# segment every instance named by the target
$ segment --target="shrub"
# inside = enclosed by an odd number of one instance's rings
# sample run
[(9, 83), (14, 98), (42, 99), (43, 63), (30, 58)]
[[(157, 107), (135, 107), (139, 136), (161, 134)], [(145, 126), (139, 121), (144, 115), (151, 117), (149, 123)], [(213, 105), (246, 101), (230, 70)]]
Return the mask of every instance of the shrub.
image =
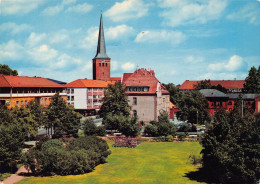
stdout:
[(31, 170), (34, 174), (47, 175), (52, 175), (56, 174), (61, 175), (77, 174), (81, 174), (92, 171), (99, 163), (104, 163), (107, 156), (111, 153), (107, 144), (104, 140), (91, 136), (85, 136), (69, 141), (66, 146), (58, 140), (50, 140), (42, 144), (41, 148), (40, 150), (34, 149), (30, 150), (29, 152), (24, 154), (22, 161), (26, 168)]
[(186, 139), (186, 134), (182, 133), (183, 134), (178, 135), (179, 141), (184, 141), (185, 137)]
[(156, 125), (146, 125), (144, 131), (144, 133), (148, 135), (149, 136), (156, 137), (158, 134), (158, 129)]
[(174, 139), (172, 135), (168, 135), (167, 137), (166, 135), (166, 141), (171, 142), (173, 142)]

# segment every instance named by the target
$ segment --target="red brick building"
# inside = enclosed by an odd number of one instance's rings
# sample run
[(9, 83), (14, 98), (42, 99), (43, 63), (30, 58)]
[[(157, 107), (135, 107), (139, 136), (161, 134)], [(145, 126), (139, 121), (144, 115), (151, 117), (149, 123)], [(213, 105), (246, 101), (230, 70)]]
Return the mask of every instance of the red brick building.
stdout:
[[(218, 109), (222, 108), (228, 111), (229, 111), (233, 110), (235, 103), (235, 101), (239, 98), (239, 94), (237, 93), (230, 93), (226, 94), (214, 89), (203, 89), (199, 91), (205, 96), (208, 101), (209, 107), (208, 105), (209, 113), (213, 118)], [(253, 109), (255, 113), (259, 113), (260, 111), (260, 94), (242, 94), (243, 104), (244, 106), (248, 106), (249, 108)]]
[[(231, 92), (242, 92), (243, 86), (245, 82), (244, 80), (209, 80), (212, 86), (215, 86), (220, 85), (227, 89)], [(194, 81), (186, 80), (179, 88), (181, 92), (185, 92), (190, 91), (195, 89), (194, 86), (198, 84), (202, 80)]]
[(64, 86), (56, 83), (47, 79), (40, 77), (15, 76), (12, 76), (0, 75), (0, 105), (6, 105), (9, 109), (13, 107), (18, 107), (27, 106), (27, 104), (31, 101), (35, 100), (39, 103), (44, 106), (48, 106), (50, 104), (52, 96), (57, 93), (59, 93), (65, 101), (67, 100), (66, 91)]

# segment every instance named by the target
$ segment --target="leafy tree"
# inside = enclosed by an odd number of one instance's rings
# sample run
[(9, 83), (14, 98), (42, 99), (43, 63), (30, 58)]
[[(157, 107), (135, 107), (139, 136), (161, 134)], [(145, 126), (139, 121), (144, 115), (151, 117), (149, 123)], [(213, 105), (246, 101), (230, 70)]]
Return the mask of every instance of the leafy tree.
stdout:
[(102, 126), (97, 127), (94, 123), (92, 119), (86, 119), (83, 124), (84, 134), (88, 136), (96, 135), (100, 136), (104, 136), (106, 135), (106, 131), (104, 127)]
[(23, 108), (19, 108), (15, 107), (17, 108), (12, 109), (11, 113), (12, 113), (14, 118), (14, 122), (22, 126), (24, 131), (28, 134), (30, 135), (28, 136), (36, 137), (36, 135), (38, 131), (39, 126), (40, 126), (39, 122), (36, 121), (34, 116), (31, 112), (30, 109), (22, 107)]
[(28, 105), (28, 109), (29, 108), (32, 115), (33, 115), (33, 119), (41, 126), (46, 124), (47, 119), (46, 112), (46, 108), (45, 108), (35, 101), (30, 101)]
[(190, 91), (183, 94), (183, 98), (180, 100), (179, 104), (179, 108), (180, 110), (178, 114), (177, 115), (181, 120), (186, 121), (186, 120), (190, 123), (196, 123), (198, 117), (198, 122), (201, 123), (209, 122), (210, 120), (210, 118), (208, 110), (208, 102), (204, 96), (198, 91)]
[(65, 102), (59, 94), (55, 94), (53, 97), (51, 102), (47, 110), (47, 115), (48, 121), (47, 119), (46, 127), (49, 128), (53, 127), (54, 129), (54, 135), (59, 137), (64, 134), (75, 134), (77, 133), (79, 128), (80, 128), (80, 118), (79, 114), (74, 111), (73, 107), (67, 105)]
[(23, 145), (25, 138), (25, 134), (22, 130), (21, 126), (20, 126), (16, 124), (12, 124), (8, 125), (0, 125), (0, 172), (14, 172), (17, 168), (17, 162), (20, 158)]
[(182, 93), (180, 92), (178, 87), (176, 87), (173, 83), (169, 83), (167, 84), (163, 84), (169, 92), (170, 94), (170, 100), (172, 103), (177, 105), (179, 101), (182, 97)]
[(260, 65), (257, 70), (253, 65), (249, 71), (248, 75), (245, 80), (243, 92), (249, 93), (253, 93), (255, 94), (260, 93)]
[(196, 90), (207, 89), (211, 89), (212, 85), (211, 86), (210, 80), (203, 80), (199, 82), (198, 81), (197, 85), (194, 85), (194, 87)]
[(175, 129), (173, 124), (171, 122), (170, 124), (169, 115), (167, 111), (162, 111), (158, 117), (158, 122), (154, 121), (149, 123), (152, 125), (147, 125), (145, 128), (144, 132), (149, 135), (156, 137), (158, 136), (162, 136), (175, 135), (176, 130)]
[(0, 74), (7, 75), (12, 75), (17, 76), (18, 74), (17, 70), (12, 70), (8, 65), (2, 64), (4, 65), (0, 64)]
[(228, 91), (228, 89), (227, 89), (221, 85), (219, 84), (216, 86), (211, 86), (211, 89), (215, 89), (224, 93), (227, 93)]
[(13, 115), (10, 110), (8, 110), (6, 106), (0, 106), (0, 125), (6, 125), (10, 124), (14, 122), (14, 118)]
[(209, 177), (213, 177), (216, 183), (256, 183), (260, 178), (260, 126), (260, 122), (255, 120), (255, 118), (250, 110), (246, 106), (243, 110), (243, 118), (242, 113), (241, 101), (238, 100), (233, 110), (229, 115), (224, 109), (220, 109), (216, 114), (213, 126), (206, 133), (201, 142), (202, 146), (204, 147), (202, 151), (203, 157), (203, 168), (207, 173)]
[(123, 133), (126, 137), (136, 137), (139, 133), (141, 129), (138, 123), (137, 122), (137, 117), (133, 116), (132, 117), (128, 117), (126, 120), (121, 122), (120, 124), (119, 131)]
[(130, 108), (128, 104), (128, 101), (126, 93), (126, 89), (124, 85), (118, 82), (117, 81), (114, 85), (110, 85), (105, 93), (105, 95), (103, 99), (103, 103), (99, 112), (100, 115), (105, 119), (108, 114), (111, 113), (115, 115), (119, 115), (128, 116), (130, 115)]

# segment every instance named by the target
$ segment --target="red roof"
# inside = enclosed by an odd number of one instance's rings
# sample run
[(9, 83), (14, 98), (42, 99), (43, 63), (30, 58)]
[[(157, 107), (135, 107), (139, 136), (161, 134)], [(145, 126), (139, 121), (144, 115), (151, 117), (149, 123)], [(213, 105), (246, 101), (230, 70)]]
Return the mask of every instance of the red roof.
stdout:
[(66, 87), (79, 88), (84, 87), (82, 88), (90, 87), (94, 88), (95, 87), (106, 88), (109, 86), (107, 85), (111, 83), (109, 82), (107, 82), (99, 80), (83, 79), (78, 79), (76, 80), (71, 82), (65, 85)]
[(18, 76), (14, 76), (0, 75), (0, 87), (34, 87), (51, 88), (64, 88), (64, 86), (56, 83), (45, 78), (40, 77), (36, 77)]
[(120, 82), (121, 81), (121, 77), (110, 77), (110, 81)]
[[(210, 80), (211, 85), (213, 86), (217, 86), (219, 84), (227, 89), (242, 89), (245, 82), (244, 80)], [(194, 89), (194, 85), (196, 85), (202, 80), (196, 81), (192, 81), (186, 80), (180, 87), (179, 89), (183, 89), (183, 90), (185, 89), (190, 90)]]
[[(127, 86), (145, 86), (149, 87), (149, 91), (144, 93), (147, 93), (156, 93), (158, 80), (155, 76), (155, 74), (153, 70), (147, 70), (143, 68), (139, 69), (138, 69), (133, 73), (124, 73), (123, 76), (123, 83)], [(167, 94), (169, 93), (166, 89), (161, 83), (162, 92)], [(136, 93), (140, 93), (140, 92), (136, 92)], [(141, 92), (142, 93), (143, 93), (145, 92)]]

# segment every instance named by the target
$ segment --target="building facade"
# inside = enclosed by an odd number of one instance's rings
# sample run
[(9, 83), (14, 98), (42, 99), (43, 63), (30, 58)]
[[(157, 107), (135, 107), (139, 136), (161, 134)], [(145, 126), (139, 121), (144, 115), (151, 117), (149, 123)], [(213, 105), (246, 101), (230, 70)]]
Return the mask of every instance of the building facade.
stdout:
[(73, 105), (76, 111), (77, 111), (85, 115), (90, 114), (96, 114), (102, 104), (102, 100), (104, 96), (104, 93), (110, 83), (108, 82), (98, 80), (84, 79), (79, 79), (74, 81), (73, 81), (65, 85), (67, 88), (67, 94), (68, 98), (67, 103)]
[(126, 87), (129, 104), (131, 108), (131, 113), (138, 116), (138, 120), (141, 121), (148, 122), (153, 121), (157, 121), (161, 111), (165, 111), (169, 112), (170, 102), (169, 92), (166, 89), (158, 80), (155, 76), (154, 70), (147, 70), (142, 68), (137, 70), (133, 73), (127, 73), (123, 74), (122, 82)]
[(50, 104), (52, 96), (56, 94), (57, 93), (59, 93), (65, 101), (67, 100), (66, 91), (64, 86), (56, 83), (44, 78), (38, 77), (11, 76), (1, 75), (0, 76), (0, 105), (6, 105), (9, 109), (15, 107), (20, 107), (27, 106), (30, 101), (35, 101), (42, 105), (46, 107)]
[[(205, 96), (208, 101), (208, 109), (211, 116), (214, 117), (216, 112), (220, 109), (222, 108), (228, 111), (230, 111), (234, 109), (235, 101), (239, 98), (239, 94), (237, 93), (228, 93), (226, 94), (214, 89), (203, 89), (199, 91)], [(260, 108), (260, 94), (241, 94), (243, 106), (246, 106), (252, 109), (255, 113), (259, 113), (260, 111), (259, 106)]]

